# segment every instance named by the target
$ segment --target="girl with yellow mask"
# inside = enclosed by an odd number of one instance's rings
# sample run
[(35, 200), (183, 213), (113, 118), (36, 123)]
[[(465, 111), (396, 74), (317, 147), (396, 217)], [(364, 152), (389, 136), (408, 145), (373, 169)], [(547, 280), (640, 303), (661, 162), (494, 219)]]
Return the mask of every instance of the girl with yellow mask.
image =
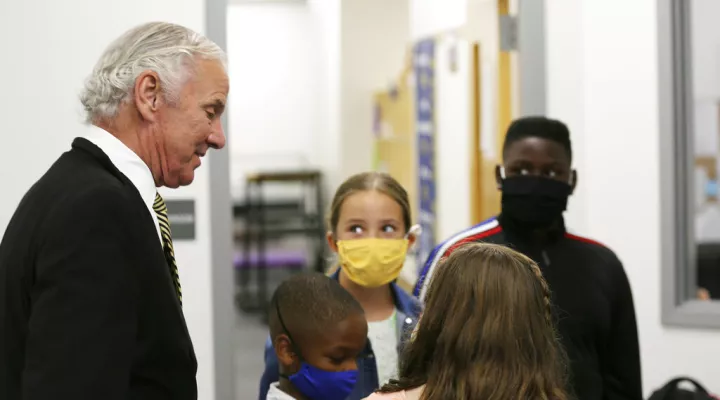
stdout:
[[(368, 172), (351, 176), (338, 188), (332, 201), (328, 221), (327, 241), (330, 249), (338, 255), (339, 267), (331, 274), (363, 307), (368, 323), (368, 344), (357, 360), (359, 374), (356, 386), (347, 400), (360, 400), (372, 393), (397, 375), (399, 351), (414, 329), (421, 307), (418, 301), (403, 290), (395, 283), (403, 266), (408, 249), (416, 241), (411, 229), (411, 214), (407, 192), (395, 179), (385, 173)], [(266, 344), (266, 369), (261, 382), (260, 399), (264, 400), (264, 394), (271, 383), (277, 380), (277, 361), (270, 345)]]

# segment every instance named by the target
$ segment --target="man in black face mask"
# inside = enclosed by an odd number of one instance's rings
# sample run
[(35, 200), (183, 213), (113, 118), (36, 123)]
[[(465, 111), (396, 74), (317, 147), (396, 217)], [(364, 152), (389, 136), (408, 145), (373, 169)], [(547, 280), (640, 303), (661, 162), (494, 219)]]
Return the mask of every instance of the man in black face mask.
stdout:
[(577, 172), (571, 169), (572, 154), (568, 129), (562, 122), (541, 117), (526, 117), (514, 121), (508, 129), (503, 149), (503, 165), (496, 168), (497, 187), (502, 193), (502, 214), (454, 236), (437, 246), (430, 255), (420, 275), (414, 293), (422, 299), (439, 261), (463, 243), (484, 242), (507, 245), (534, 259), (540, 266), (551, 290), (559, 333), (570, 360), (570, 388), (579, 400), (642, 400), (642, 392), (639, 347), (633, 300), (629, 283), (621, 263), (610, 249), (594, 241), (570, 234), (566, 231), (562, 214), (577, 183)]

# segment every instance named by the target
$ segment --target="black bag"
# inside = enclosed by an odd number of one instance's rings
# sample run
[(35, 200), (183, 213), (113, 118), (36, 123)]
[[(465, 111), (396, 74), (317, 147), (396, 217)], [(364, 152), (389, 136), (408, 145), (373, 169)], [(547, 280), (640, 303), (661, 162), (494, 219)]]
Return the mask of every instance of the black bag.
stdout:
[[(674, 379), (673, 379), (661, 388), (655, 391), (648, 400), (715, 400), (716, 398), (710, 395), (706, 389), (699, 382), (687, 377), (679, 377)], [(695, 387), (695, 391), (679, 388), (678, 385), (682, 382), (689, 382)]]

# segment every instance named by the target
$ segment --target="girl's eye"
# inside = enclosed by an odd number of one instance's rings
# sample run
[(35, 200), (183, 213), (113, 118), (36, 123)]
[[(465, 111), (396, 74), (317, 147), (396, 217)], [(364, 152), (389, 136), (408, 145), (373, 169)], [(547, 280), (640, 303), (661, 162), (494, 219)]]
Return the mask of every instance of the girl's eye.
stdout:
[(356, 234), (361, 234), (363, 231), (362, 227), (358, 225), (354, 225), (350, 227), (349, 231)]
[(382, 231), (385, 233), (394, 233), (396, 230), (397, 229), (393, 226), (388, 224), (383, 226)]
[(550, 170), (546, 172), (546, 176), (550, 178), (553, 178), (557, 176), (558, 174), (554, 170)]

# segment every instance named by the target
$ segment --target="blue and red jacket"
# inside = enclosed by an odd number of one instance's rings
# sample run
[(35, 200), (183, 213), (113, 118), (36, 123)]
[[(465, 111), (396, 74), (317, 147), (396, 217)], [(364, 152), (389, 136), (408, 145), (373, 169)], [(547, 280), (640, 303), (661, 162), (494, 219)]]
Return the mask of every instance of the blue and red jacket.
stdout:
[(630, 286), (622, 264), (612, 251), (598, 242), (568, 233), (562, 220), (544, 236), (544, 240), (540, 243), (503, 215), (483, 222), (457, 234), (435, 247), (422, 269), (413, 293), (420, 299), (424, 298), (428, 283), (436, 272), (440, 260), (462, 244), (474, 242), (482, 242), (506, 245), (533, 259), (539, 266), (551, 290), (557, 327), (563, 344), (570, 359), (570, 377), (571, 387), (579, 400), (642, 400), (641, 370), (637, 328), (633, 300)]

